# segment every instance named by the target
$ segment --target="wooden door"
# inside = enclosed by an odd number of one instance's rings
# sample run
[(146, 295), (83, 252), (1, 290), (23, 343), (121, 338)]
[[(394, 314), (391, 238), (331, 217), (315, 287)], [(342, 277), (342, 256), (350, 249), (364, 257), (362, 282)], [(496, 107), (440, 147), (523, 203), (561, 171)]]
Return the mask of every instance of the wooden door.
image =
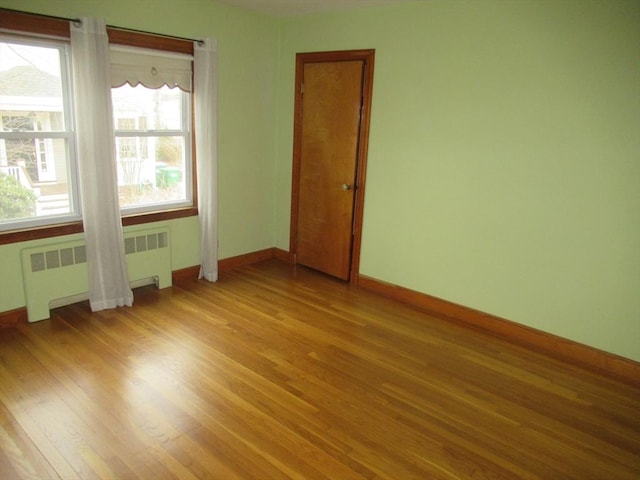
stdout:
[(332, 52), (324, 54), (302, 54), (298, 55), (296, 110), (296, 130), (294, 134), (294, 199), (292, 207), (292, 232), (296, 233), (292, 241), (296, 262), (344, 280), (350, 280), (359, 254), (359, 238), (354, 235), (361, 225), (362, 195), (364, 184), (364, 157), (366, 138), (363, 134), (368, 134), (368, 114), (365, 127), (363, 113), (369, 111), (372, 60), (360, 52)]

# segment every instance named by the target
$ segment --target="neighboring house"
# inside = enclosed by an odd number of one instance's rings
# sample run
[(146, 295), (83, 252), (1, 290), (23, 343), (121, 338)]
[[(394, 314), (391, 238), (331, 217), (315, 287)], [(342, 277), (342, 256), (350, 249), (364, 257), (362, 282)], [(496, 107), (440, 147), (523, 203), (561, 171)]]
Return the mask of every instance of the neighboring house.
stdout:
[[(22, 65), (0, 72), (0, 127), (1, 131), (24, 132), (51, 131), (61, 128), (63, 105), (60, 79), (43, 71), (32, 65)], [(65, 162), (55, 162), (55, 158), (65, 158), (64, 142), (57, 142), (50, 138), (21, 138), (0, 140), (0, 167), (21, 167), (22, 173), (26, 175), (29, 185), (34, 189), (46, 184), (67, 184), (67, 172)]]
[[(116, 136), (116, 151), (118, 182), (118, 186), (128, 186), (137, 187), (156, 183), (156, 155), (158, 138), (141, 136)], [(156, 103), (156, 97), (149, 95), (147, 91), (137, 91), (128, 87), (114, 90), (115, 94), (113, 107), (115, 120), (115, 129), (119, 131), (144, 131), (155, 127), (156, 120), (154, 112), (158, 113), (159, 107)]]

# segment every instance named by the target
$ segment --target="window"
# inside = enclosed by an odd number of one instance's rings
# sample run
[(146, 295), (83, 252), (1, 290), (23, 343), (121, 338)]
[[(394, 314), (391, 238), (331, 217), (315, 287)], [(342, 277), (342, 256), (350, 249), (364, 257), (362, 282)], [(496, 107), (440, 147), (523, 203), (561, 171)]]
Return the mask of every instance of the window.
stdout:
[(125, 212), (147, 211), (156, 209), (160, 206), (182, 206), (191, 204), (191, 169), (190, 154), (189, 109), (190, 103), (189, 94), (176, 87), (172, 88), (164, 87), (157, 89), (151, 89), (141, 85), (134, 87), (126, 84), (112, 90), (119, 192), (121, 209)]
[(191, 108), (192, 56), (188, 55), (117, 45), (112, 45), (110, 51), (111, 66), (112, 96), (120, 204), (123, 212), (143, 212), (166, 208), (188, 206), (192, 204), (191, 134), (190, 130)]
[(0, 44), (0, 230), (37, 226), (49, 223), (67, 222), (80, 219), (77, 195), (74, 151), (67, 58), (68, 45), (62, 42), (39, 40), (27, 40), (16, 37), (1, 36)]
[[(74, 98), (69, 72), (69, 21), (2, 9), (0, 21), (0, 47), (0, 244), (80, 232), (82, 228), (75, 155), (75, 135), (72, 115)], [(193, 42), (107, 27), (112, 54), (112, 77), (117, 80), (112, 89), (117, 170), (123, 224), (127, 225), (197, 215), (191, 119), (191, 87)]]

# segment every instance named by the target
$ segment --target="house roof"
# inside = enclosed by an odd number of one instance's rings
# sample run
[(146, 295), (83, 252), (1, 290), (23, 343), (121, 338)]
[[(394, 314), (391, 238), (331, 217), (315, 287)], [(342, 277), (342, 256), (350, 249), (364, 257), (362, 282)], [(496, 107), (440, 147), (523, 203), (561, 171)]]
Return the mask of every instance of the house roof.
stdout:
[(13, 96), (46, 97), (58, 97), (62, 96), (61, 79), (45, 72), (32, 65), (22, 65), (13, 67), (5, 71), (0, 71), (0, 95)]

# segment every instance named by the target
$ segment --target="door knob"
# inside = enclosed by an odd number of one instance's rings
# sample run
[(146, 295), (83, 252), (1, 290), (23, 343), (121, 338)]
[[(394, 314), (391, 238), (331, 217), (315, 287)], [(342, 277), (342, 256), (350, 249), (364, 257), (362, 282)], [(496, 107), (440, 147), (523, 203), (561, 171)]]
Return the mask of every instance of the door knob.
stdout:
[(349, 184), (345, 184), (347, 183), (343, 184), (342, 185), (341, 187), (343, 191), (347, 191), (351, 189), (353, 187)]

